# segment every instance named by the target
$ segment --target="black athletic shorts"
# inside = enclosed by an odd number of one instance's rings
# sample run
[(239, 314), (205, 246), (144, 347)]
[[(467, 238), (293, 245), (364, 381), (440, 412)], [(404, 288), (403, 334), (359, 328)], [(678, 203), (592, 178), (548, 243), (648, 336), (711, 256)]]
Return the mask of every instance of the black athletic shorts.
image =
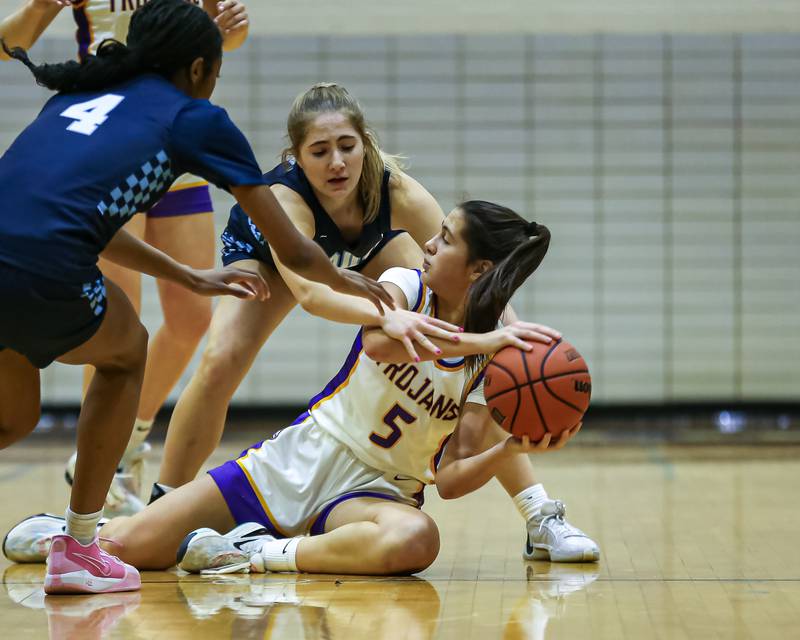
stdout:
[(102, 274), (97, 269), (96, 278), (86, 283), (72, 283), (57, 281), (20, 270), (0, 262), (0, 349), (9, 348), (27, 357), (35, 367), (44, 368), (60, 356), (88, 341), (101, 325), (107, 307), (106, 290)]

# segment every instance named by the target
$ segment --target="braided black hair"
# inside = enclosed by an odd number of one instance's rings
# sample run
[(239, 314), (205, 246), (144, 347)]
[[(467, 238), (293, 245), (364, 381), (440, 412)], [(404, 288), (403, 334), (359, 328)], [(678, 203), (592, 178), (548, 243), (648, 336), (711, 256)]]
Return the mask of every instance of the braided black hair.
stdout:
[(80, 62), (70, 61), (54, 64), (33, 64), (24, 49), (17, 47), (10, 49), (0, 40), (7, 55), (23, 63), (30, 69), (38, 84), (55, 91), (68, 93), (100, 90), (147, 72), (157, 73), (171, 80), (180, 69), (188, 68), (195, 59), (203, 57), (205, 73), (209, 72), (214, 64), (222, 56), (222, 35), (212, 19), (199, 7), (184, 0), (154, 0), (133, 12), (126, 45), (111, 39), (104, 40), (98, 48), (96, 55), (90, 55)]

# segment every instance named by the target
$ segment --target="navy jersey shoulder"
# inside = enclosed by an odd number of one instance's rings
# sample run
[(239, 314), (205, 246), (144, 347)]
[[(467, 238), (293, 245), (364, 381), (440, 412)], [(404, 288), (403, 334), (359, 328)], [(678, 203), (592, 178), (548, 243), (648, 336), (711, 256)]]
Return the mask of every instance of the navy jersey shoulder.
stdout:
[[(391, 228), (391, 210), (389, 188), (390, 171), (386, 170), (383, 177), (380, 206), (377, 218), (364, 226), (357, 242), (349, 243), (343, 238), (339, 229), (320, 203), (301, 167), (292, 161), (278, 165), (264, 175), (265, 182), (270, 185), (281, 184), (291, 189), (300, 195), (313, 213), (315, 224), (314, 242), (318, 243), (335, 265), (343, 267), (354, 267), (366, 261), (374, 252)], [(230, 226), (249, 228), (251, 233), (263, 244), (263, 239), (253, 223), (237, 204), (231, 212)], [(268, 262), (272, 262), (271, 255)]]
[(22, 270), (72, 281), (94, 274), (97, 256), (115, 233), (132, 215), (152, 207), (181, 173), (191, 171), (225, 188), (241, 184), (262, 184), (263, 178), (248, 143), (223, 110), (204, 100), (193, 99), (157, 75), (145, 75), (103, 91), (56, 95), (48, 101), (36, 119), (17, 138), (0, 160), (0, 260)]

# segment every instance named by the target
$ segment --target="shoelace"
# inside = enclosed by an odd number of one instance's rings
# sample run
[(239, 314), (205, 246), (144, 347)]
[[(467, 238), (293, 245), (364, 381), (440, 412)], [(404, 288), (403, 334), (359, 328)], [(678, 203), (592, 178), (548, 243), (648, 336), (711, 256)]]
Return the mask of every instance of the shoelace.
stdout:
[(558, 529), (561, 529), (565, 535), (584, 535), (581, 531), (566, 522), (565, 517), (566, 512), (564, 504), (559, 500), (555, 500), (555, 506), (556, 508), (555, 513), (549, 514), (543, 518), (538, 528), (540, 534), (547, 524), (552, 523), (549, 527), (554, 534), (558, 534)]

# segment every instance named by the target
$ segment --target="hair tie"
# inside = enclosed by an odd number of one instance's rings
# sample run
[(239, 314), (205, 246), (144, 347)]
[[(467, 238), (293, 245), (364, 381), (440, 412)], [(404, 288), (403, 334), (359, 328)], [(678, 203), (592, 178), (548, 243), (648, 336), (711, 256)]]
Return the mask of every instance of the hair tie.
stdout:
[(536, 222), (532, 221), (525, 224), (524, 230), (525, 234), (531, 238), (537, 236), (539, 232), (539, 226)]

